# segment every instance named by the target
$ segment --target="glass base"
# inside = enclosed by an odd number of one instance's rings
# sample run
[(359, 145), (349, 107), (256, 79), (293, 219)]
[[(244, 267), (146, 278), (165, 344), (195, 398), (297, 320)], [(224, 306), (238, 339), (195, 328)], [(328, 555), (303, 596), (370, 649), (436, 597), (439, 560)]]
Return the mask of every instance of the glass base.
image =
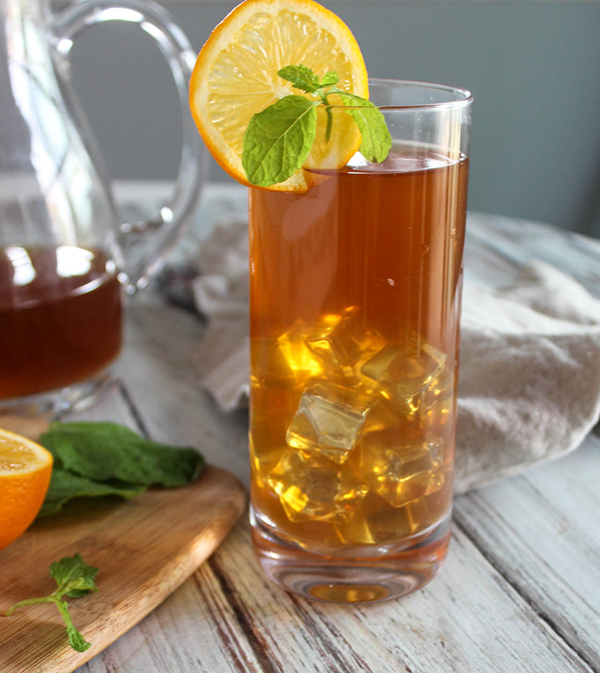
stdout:
[(263, 570), (271, 580), (286, 590), (296, 593), (310, 599), (339, 603), (375, 602), (399, 597), (420, 589), (438, 574), (446, 556), (451, 536), (451, 514), (446, 517), (413, 546), (374, 557), (365, 554), (362, 558), (344, 558), (314, 554), (281, 539), (262, 523), (252, 508), (250, 514), (254, 547)]
[(74, 408), (80, 410), (91, 406), (102, 393), (111, 386), (114, 380), (113, 375), (113, 368), (109, 367), (91, 378), (64, 388), (12, 399), (0, 400), (0, 416), (43, 416), (57, 417)]

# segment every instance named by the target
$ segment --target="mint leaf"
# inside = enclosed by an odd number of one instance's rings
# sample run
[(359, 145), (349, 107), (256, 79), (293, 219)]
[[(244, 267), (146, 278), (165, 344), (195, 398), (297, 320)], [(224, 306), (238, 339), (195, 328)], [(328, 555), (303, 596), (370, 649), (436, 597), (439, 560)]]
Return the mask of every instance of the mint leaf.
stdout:
[(64, 601), (60, 601), (57, 606), (62, 615), (66, 625), (67, 634), (70, 645), (76, 651), (81, 653), (84, 652), (91, 647), (91, 643), (87, 642), (81, 633), (74, 626), (69, 612), (67, 603)]
[(367, 160), (382, 163), (387, 156), (392, 145), (392, 139), (386, 124), (384, 115), (373, 103), (358, 96), (341, 91), (338, 91), (345, 106), (351, 106), (355, 109), (348, 109), (347, 113), (351, 115), (360, 130), (362, 138), (360, 151)]
[(292, 83), (294, 87), (308, 93), (318, 93), (325, 88), (334, 85), (338, 82), (338, 76), (336, 72), (329, 72), (324, 75), (320, 82), (318, 77), (313, 70), (301, 64), (297, 66), (292, 65), (286, 66), (278, 71), (278, 75), (282, 78)]
[(55, 580), (58, 588), (48, 596), (23, 600), (10, 607), (6, 613), (7, 617), (11, 616), (16, 609), (30, 605), (45, 603), (53, 603), (62, 615), (65, 624), (70, 645), (75, 651), (84, 652), (91, 646), (73, 624), (67, 601), (61, 600), (64, 595), (75, 598), (81, 597), (93, 591), (97, 591), (95, 584), (95, 579), (98, 573), (98, 569), (85, 563), (80, 554), (76, 553), (73, 557), (64, 557), (58, 562), (51, 563), (50, 574)]
[(204, 462), (202, 455), (191, 447), (175, 447), (146, 440), (128, 428), (112, 423), (62, 423), (56, 422), (38, 440), (54, 455), (54, 466), (48, 492), (38, 516), (43, 517), (55, 514), (60, 511), (65, 503), (74, 498), (108, 496), (114, 495), (129, 499), (144, 492), (149, 486), (178, 487), (189, 483), (198, 477), (203, 468)]
[(297, 66), (290, 65), (283, 68), (278, 71), (278, 75), (282, 78), (292, 83), (294, 87), (302, 90), (308, 93), (313, 93), (324, 84), (319, 84), (319, 78), (311, 69), (301, 64)]
[(176, 487), (187, 484), (198, 476), (203, 466), (203, 459), (200, 453), (191, 447), (174, 447), (146, 440), (128, 428), (114, 423), (75, 422), (71, 423), (54, 423), (39, 439), (40, 443), (52, 453), (58, 467), (80, 476), (99, 482), (118, 480), (117, 486), (126, 488), (130, 485)]
[(291, 95), (283, 98), (252, 117), (244, 135), (244, 147), (242, 157), (242, 164), (249, 182), (254, 185), (265, 187), (285, 181), (295, 173), (304, 163), (311, 149), (316, 133), (317, 116), (316, 109), (318, 102), (309, 100), (299, 95)]
[(50, 574), (57, 584), (57, 588), (55, 593), (59, 599), (64, 595), (71, 597), (81, 597), (93, 591), (97, 591), (95, 584), (95, 579), (98, 573), (99, 569), (89, 565), (84, 562), (80, 554), (76, 553), (73, 557), (64, 557), (58, 562), (53, 562), (50, 567)]
[(75, 498), (88, 497), (118, 496), (126, 499), (130, 499), (144, 492), (147, 487), (138, 485), (121, 483), (114, 480), (102, 483), (72, 473), (59, 467), (54, 467), (53, 469), (49, 488), (42, 506), (38, 514), (39, 518), (53, 515), (59, 512), (68, 501)]
[(337, 72), (332, 71), (325, 74), (320, 83), (320, 88), (322, 88), (334, 85), (338, 83), (338, 77)]

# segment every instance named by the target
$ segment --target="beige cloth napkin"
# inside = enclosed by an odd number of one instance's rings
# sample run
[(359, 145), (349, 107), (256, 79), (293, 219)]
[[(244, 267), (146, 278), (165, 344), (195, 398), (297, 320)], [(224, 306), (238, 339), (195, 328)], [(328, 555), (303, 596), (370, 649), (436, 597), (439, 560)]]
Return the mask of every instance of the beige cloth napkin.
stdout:
[[(597, 421), (600, 414), (600, 303), (573, 279), (542, 262), (532, 262), (524, 267), (510, 286), (491, 291), (467, 283), (464, 289), (461, 329), (462, 334), (457, 433), (455, 491), (459, 493), (520, 472), (529, 466), (564, 455), (577, 447)], [(217, 226), (201, 252), (199, 263), (202, 274), (195, 280), (194, 291), (198, 309), (209, 318), (209, 331), (197, 354), (203, 376), (202, 383), (224, 410), (232, 410), (247, 405), (249, 360), (248, 322), (248, 277), (247, 222), (233, 220)]]

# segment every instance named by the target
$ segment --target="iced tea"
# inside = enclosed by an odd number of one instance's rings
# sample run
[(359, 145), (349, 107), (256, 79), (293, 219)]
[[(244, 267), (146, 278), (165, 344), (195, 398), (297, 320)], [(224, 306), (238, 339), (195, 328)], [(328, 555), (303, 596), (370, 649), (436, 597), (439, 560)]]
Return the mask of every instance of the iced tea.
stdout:
[(396, 145), (383, 165), (352, 165), (337, 171), (313, 171), (307, 176), (313, 185), (306, 195), (250, 189), (251, 337), (251, 424), (250, 435), (255, 542), (264, 559), (281, 553), (282, 546), (330, 558), (373, 558), (411, 548), (414, 562), (431, 553), (430, 540), (442, 558), (447, 544), (451, 503), (458, 332), (468, 161), (464, 156), (452, 159), (425, 145)]

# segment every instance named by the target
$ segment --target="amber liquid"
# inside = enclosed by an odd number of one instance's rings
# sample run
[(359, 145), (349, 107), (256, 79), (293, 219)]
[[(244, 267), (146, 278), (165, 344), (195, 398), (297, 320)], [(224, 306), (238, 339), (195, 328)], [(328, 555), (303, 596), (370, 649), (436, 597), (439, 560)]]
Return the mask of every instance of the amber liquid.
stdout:
[(116, 358), (120, 350), (122, 334), (122, 312), (120, 284), (102, 252), (67, 246), (56, 247), (26, 247), (11, 245), (0, 249), (0, 400), (16, 398), (61, 388), (87, 379), (101, 371)]
[(330, 556), (354, 553), (356, 557), (409, 547), (428, 535), (451, 509), (460, 296), (468, 166), (467, 160), (451, 161), (424, 148), (396, 148), (383, 165), (309, 174), (315, 184), (305, 195), (250, 190), (251, 326), (251, 430), (252, 504), (259, 523), (294, 546)]

